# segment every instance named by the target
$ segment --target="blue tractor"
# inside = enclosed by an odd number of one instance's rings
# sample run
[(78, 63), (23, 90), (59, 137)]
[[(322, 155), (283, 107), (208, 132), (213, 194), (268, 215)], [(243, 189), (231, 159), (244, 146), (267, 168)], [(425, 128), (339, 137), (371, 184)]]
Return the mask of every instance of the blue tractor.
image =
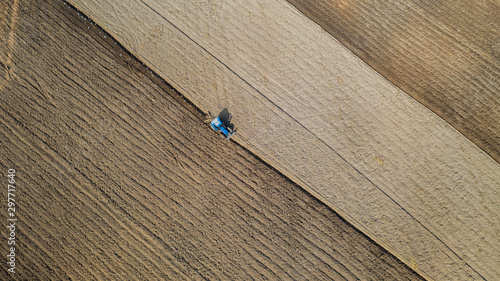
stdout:
[(216, 117), (210, 124), (213, 129), (218, 132), (222, 133), (226, 138), (228, 140), (233, 136), (236, 131), (234, 131), (226, 126), (224, 124), (219, 117)]

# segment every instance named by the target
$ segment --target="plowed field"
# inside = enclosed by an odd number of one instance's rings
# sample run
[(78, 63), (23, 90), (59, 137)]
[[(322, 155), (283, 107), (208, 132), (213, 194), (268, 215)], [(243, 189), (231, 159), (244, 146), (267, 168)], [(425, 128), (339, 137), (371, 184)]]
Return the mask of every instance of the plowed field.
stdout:
[[(2, 262), (1, 280), (179, 280), (221, 279), (356, 280), (417, 280), (422, 279), (394, 257), (347, 223), (326, 206), (233, 142), (224, 141), (201, 122), (199, 113), (187, 103), (182, 103), (182, 97), (123, 50), (105, 32), (61, 1), (1, 1), (0, 33), (5, 40), (0, 43), (1, 78), (0, 84), (0, 168), (3, 177), (9, 168), (17, 170), (17, 258), (15, 275), (6, 272), (6, 263)], [(8, 232), (1, 231), (1, 251), (5, 259)], [(4, 223), (6, 212), (0, 212)]]
[[(68, 0), (76, 7), (97, 22), (124, 46), (204, 111), (219, 111), (227, 106), (233, 115), (239, 133), (232, 139), (247, 148), (312, 194), (420, 274), (433, 280), (493, 280), (499, 275), (500, 245), (499, 203), (500, 166), (473, 137), (457, 131), (457, 124), (443, 119), (438, 110), (431, 110), (388, 79), (393, 78), (370, 66), (338, 40), (285, 0), (197, 1), (196, 5), (182, 0)], [(404, 1), (331, 1), (363, 12), (341, 15), (349, 20), (362, 23), (352, 28), (363, 28), (364, 16), (372, 22), (389, 23), (387, 29), (366, 27), (374, 33), (366, 37), (366, 51), (375, 58), (389, 56), (393, 62), (402, 62), (411, 67), (402, 75), (417, 87), (424, 86), (411, 78), (417, 68), (418, 79), (434, 84), (444, 83), (446, 91), (456, 82), (459, 89), (450, 96), (465, 104), (451, 106), (455, 116), (462, 114), (485, 117), (477, 109), (485, 110), (495, 116), (498, 74), (487, 66), (497, 61), (484, 58), (495, 53), (481, 51), (485, 44), (479, 43), (475, 46), (468, 43), (474, 31), (449, 32), (454, 21), (469, 20), (469, 14), (462, 12), (459, 0), (454, 8), (440, 10), (407, 8)], [(391, 56), (367, 43), (372, 40), (376, 42), (394, 41), (403, 46)], [(407, 23), (419, 23), (410, 37), (404, 32), (393, 33), (392, 23)], [(406, 48), (405, 43), (413, 44), (418, 51), (429, 49), (414, 63), (406, 57), (412, 48)], [(489, 14), (488, 7), (471, 9), (472, 19)], [(437, 41), (436, 35), (458, 36), (450, 42)], [(463, 85), (481, 93), (477, 95), (459, 90)], [(457, 47), (454, 53), (440, 52), (440, 48)], [(472, 76), (467, 75), (478, 64), (484, 66)], [(484, 33), (483, 27), (471, 23), (479, 35)], [(468, 108), (469, 98), (481, 100)], [(442, 16), (443, 22), (436, 21), (436, 11)], [(438, 83), (434, 71), (443, 74)], [(346, 36), (360, 34), (346, 30)], [(427, 80), (424, 71), (432, 71)], [(480, 83), (467, 84), (466, 79)], [(487, 121), (493, 123), (499, 118), (491, 118)]]

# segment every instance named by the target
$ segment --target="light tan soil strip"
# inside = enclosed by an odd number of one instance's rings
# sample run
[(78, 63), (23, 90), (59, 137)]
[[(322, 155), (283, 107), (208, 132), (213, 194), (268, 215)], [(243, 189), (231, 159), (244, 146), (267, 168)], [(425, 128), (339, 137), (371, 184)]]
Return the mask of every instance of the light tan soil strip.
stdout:
[(500, 3), (494, 0), (476, 1), (459, 1), (449, 0), (441, 1), (401, 0), (375, 1), (287, 0), (293, 5), (337, 39), (382, 75), (437, 114), (475, 143), (498, 162), (500, 162), (500, 18)]

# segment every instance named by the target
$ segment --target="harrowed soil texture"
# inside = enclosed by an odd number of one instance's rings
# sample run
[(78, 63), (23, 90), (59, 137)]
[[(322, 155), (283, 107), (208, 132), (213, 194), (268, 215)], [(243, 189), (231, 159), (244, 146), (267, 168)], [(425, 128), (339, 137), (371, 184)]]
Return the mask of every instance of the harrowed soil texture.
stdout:
[(286, 0), (315, 22), (383, 76), (441, 117), (490, 155), (496, 162), (500, 162), (500, 44), (500, 18), (498, 14), (500, 10), (500, 3), (494, 0), (476, 1), (456, 1), (452, 0), (434, 1), (410, 0), (370, 1)]

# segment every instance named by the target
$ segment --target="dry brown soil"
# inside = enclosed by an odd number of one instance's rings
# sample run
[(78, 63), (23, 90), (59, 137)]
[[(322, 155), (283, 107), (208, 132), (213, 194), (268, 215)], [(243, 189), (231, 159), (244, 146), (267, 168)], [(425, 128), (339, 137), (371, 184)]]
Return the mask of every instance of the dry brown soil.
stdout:
[[(417, 280), (422, 279), (393, 256), (348, 224), (330, 209), (236, 144), (222, 139), (201, 122), (201, 115), (187, 103), (181, 104), (182, 97), (132, 58), (102, 30), (61, 1), (0, 1), (2, 15), (0, 34), (9, 40), (1, 42), (0, 57), (2, 64), (0, 96), (0, 169), (5, 182), (5, 173), (10, 167), (17, 170), (17, 254), (16, 273), (9, 275), (3, 260), (0, 279), (35, 280), (230, 280), (242, 279), (327, 280)], [(7, 231), (2, 229), (0, 250), (5, 260)], [(1, 217), (4, 225), (6, 211), (1, 211)]]
[(444, 119), (500, 163), (500, 29), (500, 3), (494, 0), (474, 1), (461, 1), (447, 0), (443, 1), (401, 0), (379, 1), (315, 0), (286, 0), (323, 28), (382, 75)]

